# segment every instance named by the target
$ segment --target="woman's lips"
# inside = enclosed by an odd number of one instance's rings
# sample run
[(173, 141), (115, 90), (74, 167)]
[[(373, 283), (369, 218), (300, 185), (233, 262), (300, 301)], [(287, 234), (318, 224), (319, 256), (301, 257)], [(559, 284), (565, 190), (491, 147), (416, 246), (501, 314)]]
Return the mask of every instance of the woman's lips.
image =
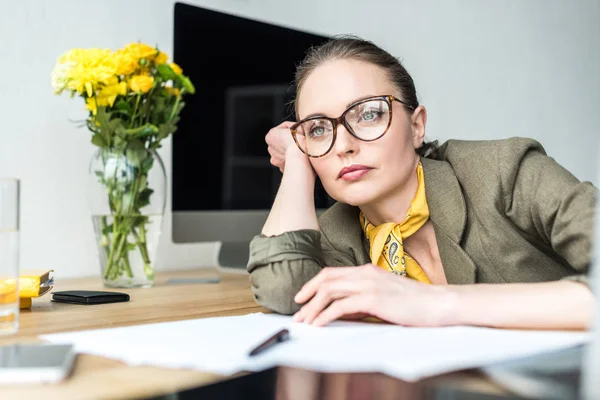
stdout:
[(355, 181), (361, 178), (371, 170), (371, 168), (361, 165), (351, 165), (353, 166), (343, 168), (339, 173), (338, 178), (347, 181)]

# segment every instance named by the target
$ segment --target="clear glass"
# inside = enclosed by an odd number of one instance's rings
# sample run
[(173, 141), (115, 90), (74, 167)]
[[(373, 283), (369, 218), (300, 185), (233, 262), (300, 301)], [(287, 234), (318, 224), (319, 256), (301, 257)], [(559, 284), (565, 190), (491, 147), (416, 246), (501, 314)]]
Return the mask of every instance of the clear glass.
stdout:
[(0, 178), (0, 334), (10, 334), (18, 331), (19, 321), (19, 290), (18, 286), (19, 276), (19, 198), (20, 181), (16, 179), (4, 179)]
[(152, 287), (154, 283), (155, 263), (161, 234), (166, 201), (166, 176), (164, 166), (160, 157), (153, 149), (134, 153), (100, 148), (95, 154), (90, 164), (90, 183), (88, 189), (88, 200), (91, 210), (103, 282), (105, 287)]

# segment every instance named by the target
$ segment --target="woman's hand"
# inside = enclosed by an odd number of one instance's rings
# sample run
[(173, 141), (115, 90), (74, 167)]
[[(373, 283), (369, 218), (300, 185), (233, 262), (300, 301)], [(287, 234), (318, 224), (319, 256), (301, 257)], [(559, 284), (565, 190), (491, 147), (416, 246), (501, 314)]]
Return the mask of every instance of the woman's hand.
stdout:
[(290, 157), (290, 152), (294, 157), (299, 156), (306, 159), (307, 158), (300, 150), (295, 143), (290, 131), (290, 128), (295, 122), (285, 121), (279, 125), (271, 129), (266, 135), (265, 140), (268, 146), (268, 151), (271, 157), (270, 162), (283, 173), (284, 171), (286, 161), (286, 157)]
[(453, 293), (444, 286), (437, 286), (421, 283), (408, 278), (400, 277), (371, 264), (358, 267), (333, 267), (325, 268), (316, 276), (304, 285), (293, 300), (304, 305), (294, 316), (292, 320), (322, 326), (337, 319), (370, 315), (391, 323), (410, 326), (443, 326), (452, 324), (451, 313), (455, 303)]

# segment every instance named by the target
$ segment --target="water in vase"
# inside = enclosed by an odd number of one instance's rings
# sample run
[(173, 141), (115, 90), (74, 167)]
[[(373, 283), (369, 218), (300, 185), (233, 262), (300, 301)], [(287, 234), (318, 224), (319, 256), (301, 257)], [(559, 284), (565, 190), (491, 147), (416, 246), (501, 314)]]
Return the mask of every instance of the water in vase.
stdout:
[(93, 220), (101, 265), (101, 271), (105, 287), (151, 287), (154, 283), (154, 276), (157, 251), (162, 230), (163, 215), (132, 215), (124, 216), (102, 215), (94, 215)]

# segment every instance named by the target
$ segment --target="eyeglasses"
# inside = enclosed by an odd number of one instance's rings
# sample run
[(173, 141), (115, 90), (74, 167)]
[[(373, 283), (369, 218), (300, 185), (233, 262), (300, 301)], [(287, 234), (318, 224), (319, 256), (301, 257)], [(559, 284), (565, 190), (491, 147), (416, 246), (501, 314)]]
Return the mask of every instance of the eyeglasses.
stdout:
[(392, 95), (386, 95), (367, 98), (354, 103), (337, 118), (331, 118), (323, 116), (315, 116), (304, 119), (291, 126), (290, 130), (295, 142), (302, 152), (310, 157), (317, 158), (324, 156), (332, 149), (336, 139), (338, 124), (343, 125), (350, 134), (361, 141), (370, 142), (381, 138), (389, 129), (392, 119), (392, 101), (397, 101), (413, 111), (414, 107)]

